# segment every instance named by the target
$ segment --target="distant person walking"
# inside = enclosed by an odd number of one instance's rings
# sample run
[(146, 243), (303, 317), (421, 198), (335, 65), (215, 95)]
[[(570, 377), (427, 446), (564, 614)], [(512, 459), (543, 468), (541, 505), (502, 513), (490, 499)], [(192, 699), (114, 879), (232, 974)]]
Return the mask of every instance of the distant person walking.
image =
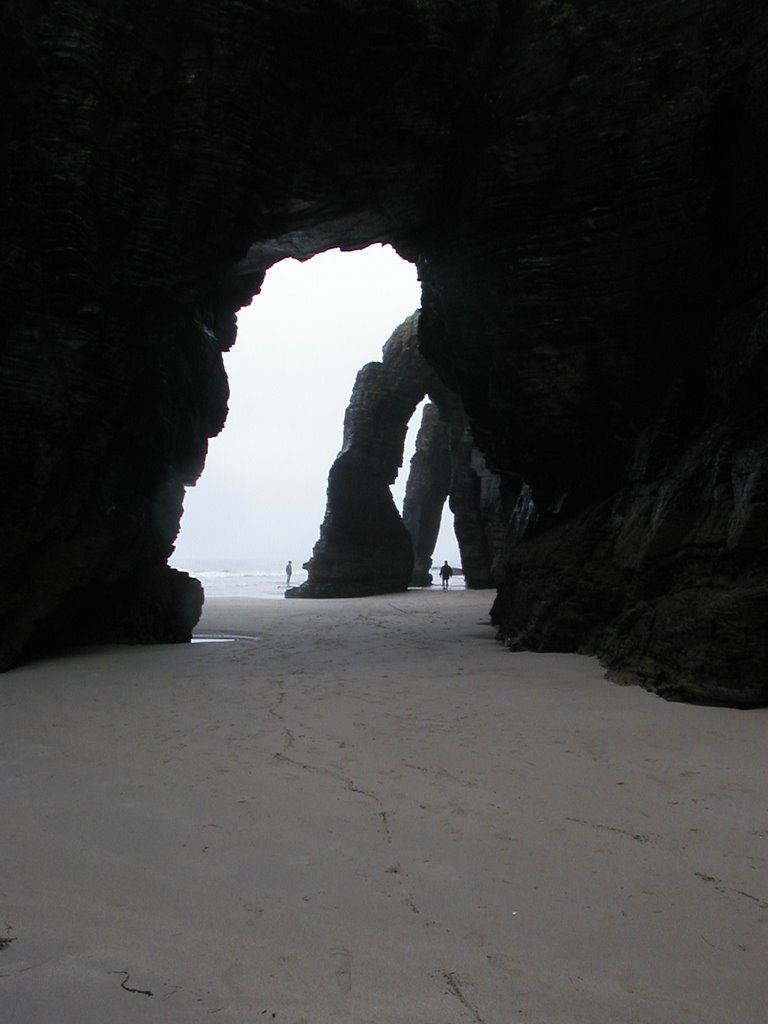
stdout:
[(289, 560), (286, 565), (285, 569), (286, 575), (286, 586), (289, 586), (291, 578), (292, 572), (292, 562)]
[(451, 566), (445, 561), (439, 572), (442, 582), (442, 589), (446, 590), (448, 589), (449, 581), (453, 574)]

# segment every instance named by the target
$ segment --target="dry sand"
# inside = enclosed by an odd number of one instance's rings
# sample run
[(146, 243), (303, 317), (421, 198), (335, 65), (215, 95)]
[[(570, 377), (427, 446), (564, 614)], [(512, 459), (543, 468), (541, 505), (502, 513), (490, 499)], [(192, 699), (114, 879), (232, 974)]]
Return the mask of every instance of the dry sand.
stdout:
[(0, 678), (1, 727), (0, 1018), (4, 1024), (180, 1024), (276, 1021), (280, 1024), (513, 1024), (677, 1024), (766, 1024), (766, 926), (768, 911), (764, 761), (767, 713), (668, 704), (640, 690), (608, 683), (595, 660), (571, 655), (511, 654), (495, 643), (486, 619), (491, 595), (453, 589), (350, 601), (211, 600), (199, 630), (242, 635), (235, 642), (78, 651), (23, 667)]

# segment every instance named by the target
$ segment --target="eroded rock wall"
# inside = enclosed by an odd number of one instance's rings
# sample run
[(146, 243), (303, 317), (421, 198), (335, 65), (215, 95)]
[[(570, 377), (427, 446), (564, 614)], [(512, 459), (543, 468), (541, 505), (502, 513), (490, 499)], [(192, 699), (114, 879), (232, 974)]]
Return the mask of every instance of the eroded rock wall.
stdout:
[(475, 150), (445, 247), (431, 250), (423, 301), (422, 346), (460, 390), (480, 447), (505, 480), (520, 474), (536, 509), (518, 546), (511, 547), (493, 616), (507, 641), (530, 648), (595, 651), (615, 674), (676, 698), (753, 704), (767, 700), (766, 575), (766, 274), (768, 203), (760, 182), (768, 159), (766, 105), (767, 14), (758, 4), (540, 4), (528, 4), (499, 59), (482, 145)]
[(504, 572), (499, 573), (499, 563), (503, 564), (510, 517), (510, 507), (503, 494), (501, 478), (489, 468), (482, 453), (476, 446), (469, 426), (465, 425), (463, 429), (454, 433), (452, 449), (452, 477), (449, 504), (454, 517), (454, 529), (460, 549), (466, 585), (473, 589), (491, 588), (504, 578)]
[(410, 462), (403, 504), (402, 517), (412, 541), (414, 564), (410, 584), (417, 587), (430, 586), (434, 580), (430, 571), (445, 504), (451, 487), (451, 431), (448, 423), (441, 419), (436, 405), (429, 401), (424, 406), (415, 444), (415, 450)]
[[(467, 25), (483, 30), (483, 5), (456, 12), (446, 21), (412, 3), (359, 4), (258, 0), (220, 7), (205, 0), (157, 5), (147, 0), (96, 5), (76, 0), (9, 3), (0, 8), (0, 72), (4, 97), (0, 169), (0, 320), (3, 326), (0, 389), (3, 548), (0, 552), (0, 667), (69, 636), (76, 621), (97, 639), (187, 638), (200, 609), (200, 586), (164, 568), (178, 529), (184, 488), (202, 472), (209, 437), (218, 433), (226, 417), (227, 387), (221, 356), (235, 337), (235, 311), (259, 289), (266, 267), (284, 255), (308, 256), (332, 245), (359, 246), (387, 238), (409, 251), (442, 190), (442, 164), (462, 98), (470, 49), (462, 36)], [(169, 603), (152, 590), (186, 589), (189, 598)], [(133, 614), (138, 597), (157, 614)]]
[(5, 667), (59, 638), (73, 621), (87, 622), (93, 639), (187, 636), (200, 600), (193, 582), (169, 577), (164, 565), (174, 541), (183, 490), (201, 471), (208, 441), (225, 419), (227, 391), (220, 353), (233, 342), (235, 310), (258, 290), (265, 268), (278, 257), (385, 240), (417, 263), (424, 288), (419, 344), (446, 384), (459, 392), (484, 458), (499, 475), (511, 517), (495, 617), (505, 637), (528, 646), (594, 650), (618, 673), (675, 696), (750, 704), (766, 700), (766, 405), (768, 297), (768, 9), (756, 0), (433, 2), (426, 0), (246, 0), (237, 4), (127, 2), (95, 5), (79, 0), (8, 1), (0, 10), (0, 77), (3, 93), (0, 265), (0, 469), (3, 527), (0, 662)]

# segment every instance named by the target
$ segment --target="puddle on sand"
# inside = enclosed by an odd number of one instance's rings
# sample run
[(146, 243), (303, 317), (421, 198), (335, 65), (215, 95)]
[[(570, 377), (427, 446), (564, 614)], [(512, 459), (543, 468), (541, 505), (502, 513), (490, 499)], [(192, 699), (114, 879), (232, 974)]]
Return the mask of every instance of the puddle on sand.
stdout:
[(229, 643), (238, 640), (258, 641), (262, 638), (252, 635), (245, 635), (233, 634), (228, 636), (220, 635), (197, 635), (192, 637), (191, 643)]

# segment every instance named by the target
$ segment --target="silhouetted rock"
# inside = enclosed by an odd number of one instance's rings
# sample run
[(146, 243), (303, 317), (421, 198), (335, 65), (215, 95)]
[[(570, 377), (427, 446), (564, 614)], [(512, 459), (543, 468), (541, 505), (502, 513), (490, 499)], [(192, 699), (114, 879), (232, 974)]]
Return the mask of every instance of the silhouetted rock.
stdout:
[(164, 634), (163, 566), (174, 544), (183, 491), (202, 470), (208, 442), (225, 420), (227, 389), (221, 356), (235, 338), (235, 311), (258, 291), (266, 268), (280, 257), (387, 240), (418, 266), (423, 286), (419, 347), (446, 385), (460, 394), (475, 443), (496, 474), (508, 519), (495, 619), (509, 642), (530, 647), (593, 650), (618, 674), (672, 696), (747, 705), (766, 701), (768, 384), (766, 250), (768, 231), (768, 8), (725, 0), (658, 0), (656, 4), (390, 0), (338, 3), (276, 2), (101, 5), (61, 0), (54, 4), (5, 3), (0, 12), (0, 70), (3, 98), (0, 270), (0, 471), (3, 527), (0, 662), (4, 668), (39, 649), (79, 613), (84, 621), (124, 584), (145, 594), (158, 628), (124, 622), (125, 639)]
[(433, 581), (430, 569), (437, 539), (440, 529), (444, 507), (451, 485), (451, 434), (449, 425), (441, 419), (437, 406), (429, 401), (424, 407), (407, 478), (402, 517), (412, 541), (414, 562), (411, 585), (418, 587), (429, 586)]
[(452, 451), (452, 474), (450, 506), (454, 516), (454, 529), (459, 545), (466, 585), (473, 589), (491, 588), (503, 577), (498, 570), (499, 560), (503, 561), (510, 513), (503, 496), (501, 478), (487, 466), (484, 456), (477, 448), (468, 425), (454, 436)]
[[(309, 577), (301, 586), (285, 592), (287, 597), (351, 597), (405, 590), (408, 585), (425, 586), (431, 583), (430, 567), (446, 498), (450, 493), (460, 551), (470, 568), (466, 572), (466, 583), (474, 587), (490, 586), (492, 560), (501, 550), (505, 532), (496, 528), (503, 519), (498, 482), (474, 446), (460, 398), (444, 385), (418, 350), (418, 312), (399, 326), (384, 346), (382, 361), (367, 364), (358, 374), (345, 418), (343, 447), (329, 472), (326, 512), (312, 557), (305, 566)], [(396, 508), (390, 490), (402, 465), (406, 435), (412, 414), (426, 394), (432, 399), (425, 406), (406, 485), (402, 520)]]
[(345, 417), (342, 449), (329, 472), (326, 510), (319, 537), (307, 566), (308, 578), (301, 586), (286, 592), (287, 597), (350, 597), (406, 590), (411, 580), (414, 561), (412, 541), (396, 507), (390, 489), (401, 466), (408, 423), (434, 375), (418, 351), (418, 313), (399, 326), (383, 348), (382, 362), (369, 362), (357, 376)]

